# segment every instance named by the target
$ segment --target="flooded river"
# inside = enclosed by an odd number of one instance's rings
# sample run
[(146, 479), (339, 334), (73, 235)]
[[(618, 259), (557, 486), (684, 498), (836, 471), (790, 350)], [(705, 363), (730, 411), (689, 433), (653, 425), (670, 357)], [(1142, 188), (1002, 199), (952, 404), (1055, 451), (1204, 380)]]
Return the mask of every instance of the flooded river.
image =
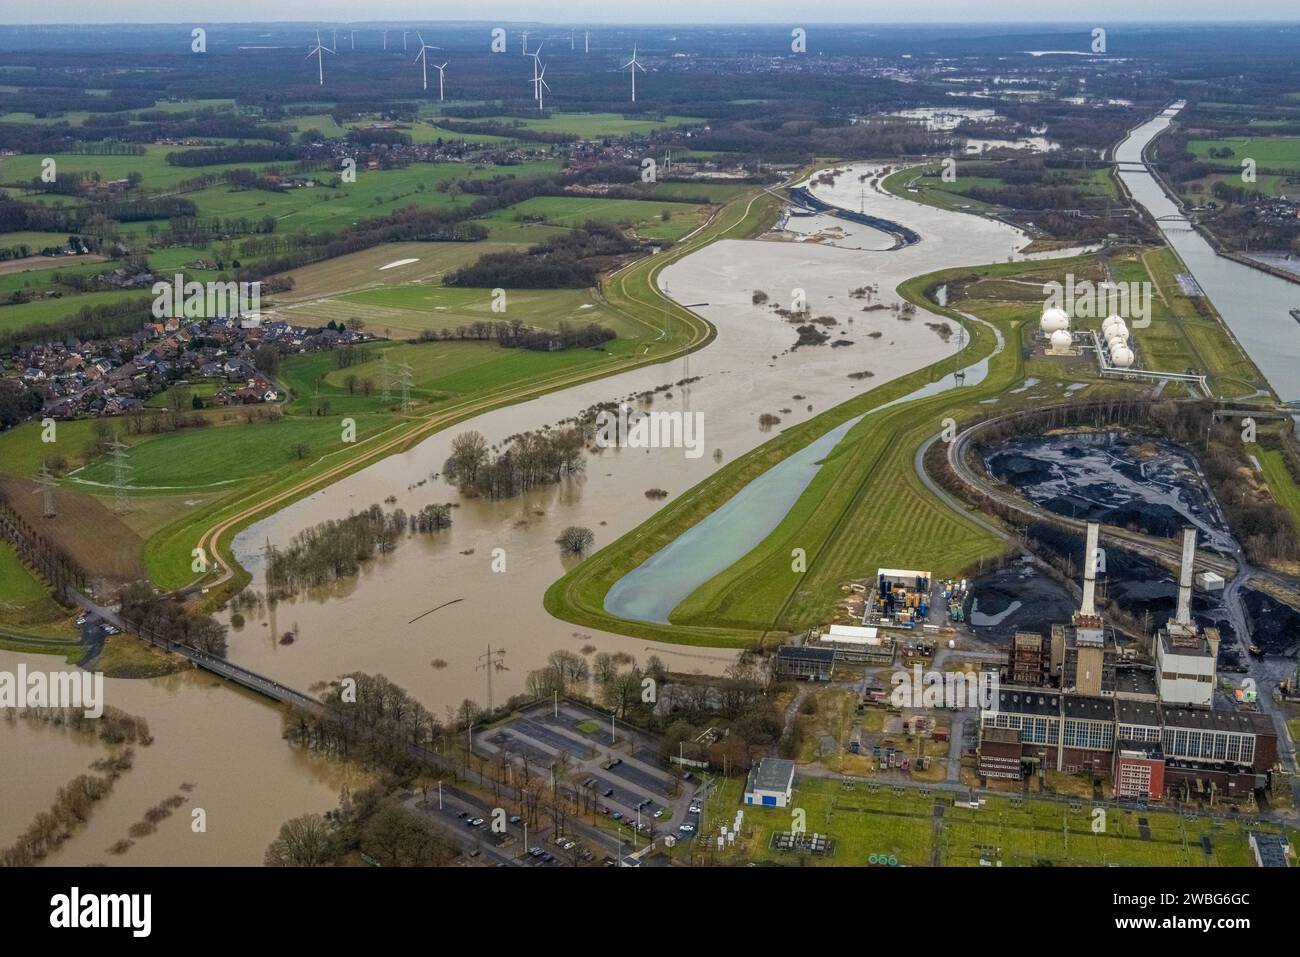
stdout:
[[(922, 242), (897, 252), (808, 242), (730, 241), (715, 243), (663, 271), (663, 290), (713, 322), (719, 335), (707, 348), (691, 356), (483, 414), (293, 504), (239, 534), (234, 549), (262, 588), (262, 547), (286, 545), (302, 529), (394, 497), (409, 513), (430, 502), (454, 502), (453, 525), (447, 532), (413, 538), (338, 588), (280, 603), (272, 615), (252, 616), (230, 636), (230, 659), (302, 690), (351, 670), (384, 673), (441, 715), (467, 697), (487, 705), (487, 673), (477, 667), (488, 647), (505, 650), (504, 669), (492, 674), (494, 703), (523, 690), (526, 675), (556, 649), (624, 651), (641, 660), (655, 652), (673, 669), (715, 673), (731, 662), (732, 652), (665, 645), (575, 628), (545, 614), (541, 596), (567, 566), (554, 540), (566, 525), (585, 525), (595, 532), (597, 549), (627, 532), (724, 464), (772, 436), (758, 424), (761, 414), (776, 415), (786, 428), (876, 385), (934, 362), (956, 348), (925, 326), (925, 314), (904, 322), (887, 309), (866, 311), (850, 291), (869, 284), (880, 289), (870, 302), (892, 305), (895, 287), (907, 277), (957, 265), (1005, 260), (1026, 243), (1025, 235), (1001, 223), (915, 204), (863, 186), (880, 168), (858, 163), (817, 192), (829, 202), (905, 224), (920, 233)], [(294, 752), (281, 740), (278, 713), (268, 705), (199, 673), (149, 681), (109, 681), (109, 702), (149, 721), (155, 737), (82, 833), (57, 853), (53, 862), (257, 864), (281, 821), (335, 805), (340, 771)], [(590, 457), (585, 475), (507, 502), (464, 499), (439, 477), (454, 434), (475, 428), (491, 442), (560, 421), (595, 403), (628, 396), (689, 377), (699, 381), (658, 394), (651, 409), (701, 413), (705, 454), (691, 459), (680, 449), (609, 449)], [(6, 766), (30, 769), (30, 776), (5, 782), (5, 830), (17, 834), (63, 782), (104, 751), (24, 724), (0, 724), (0, 750)], [(793, 325), (751, 300), (756, 289), (787, 306), (795, 289), (803, 289), (814, 315), (837, 317), (829, 333), (852, 344), (799, 347)], [(119, 858), (105, 853), (149, 807), (193, 783), (187, 804)], [(208, 811), (208, 834), (190, 835), (189, 807)], [(505, 570), (493, 572), (494, 549), (502, 549)], [(410, 624), (420, 614), (453, 599), (461, 600)], [(646, 498), (652, 487), (669, 491), (666, 501)], [(295, 642), (282, 645), (275, 636), (296, 630)], [(871, 379), (849, 379), (850, 374), (870, 371)]]
[[(476, 668), (489, 646), (505, 649), (505, 670), (492, 675), (495, 702), (522, 690), (526, 676), (558, 648), (628, 652), (642, 661), (652, 651), (677, 670), (717, 671), (731, 660), (731, 654), (586, 631), (547, 616), (541, 596), (566, 567), (555, 541), (563, 527), (576, 524), (594, 529), (597, 549), (631, 530), (664, 505), (644, 495), (655, 487), (677, 496), (770, 436), (758, 424), (764, 412), (778, 417), (785, 428), (878, 384), (933, 363), (956, 348), (925, 326), (925, 315), (903, 322), (888, 308), (864, 311), (867, 300), (849, 296), (857, 287), (879, 285), (872, 303), (893, 305), (896, 285), (910, 276), (964, 263), (1004, 260), (1027, 239), (1002, 223), (926, 207), (877, 191), (867, 191), (868, 213), (903, 222), (921, 232), (923, 242), (899, 251), (839, 248), (827, 244), (729, 240), (712, 244), (666, 269), (660, 279), (665, 292), (707, 318), (719, 330), (715, 341), (688, 359), (618, 375), (479, 416), (337, 483), (251, 527), (236, 539), (237, 554), (259, 582), (264, 544), (282, 546), (305, 527), (393, 497), (409, 513), (431, 502), (454, 502), (453, 527), (445, 533), (409, 541), (342, 589), (279, 604), (274, 622), (251, 620), (231, 637), (231, 658), (299, 688), (353, 669), (382, 672), (409, 689), (439, 713), (467, 697), (486, 704), (486, 674)], [(475, 428), (491, 442), (560, 421), (591, 405), (680, 380), (688, 374), (700, 381), (656, 397), (652, 410), (699, 413), (705, 435), (704, 454), (692, 460), (679, 449), (609, 449), (589, 459), (586, 475), (508, 502), (463, 498), (446, 481), (429, 479), (443, 468), (454, 434)], [(784, 306), (802, 289), (814, 316), (833, 316), (838, 322), (826, 331), (853, 344), (792, 347), (797, 336), (792, 324), (752, 300), (757, 289)], [(860, 179), (871, 180), (879, 166), (860, 163), (817, 192), (830, 202), (856, 209), (862, 201)], [(284, 646), (274, 636), (297, 625), (298, 639)], [(507, 570), (492, 572), (494, 549), (503, 549)], [(416, 616), (454, 598), (461, 600), (409, 625)], [(872, 372), (869, 381), (848, 378), (858, 372)]]
[[(109, 795), (96, 806), (88, 823), (45, 862), (58, 865), (259, 865), (266, 847), (288, 817), (334, 808), (343, 786), (357, 787), (361, 779), (342, 765), (296, 751), (281, 739), (279, 712), (261, 699), (202, 672), (189, 671), (148, 681), (105, 679), (105, 703), (147, 720), (154, 743), (134, 746), (134, 766), (118, 779)], [(0, 845), (9, 846), (40, 811), (48, 810), (59, 788), (111, 752), (94, 738), (6, 716), (0, 723), (0, 809)], [(187, 800), (151, 834), (139, 837), (123, 855), (108, 852), (150, 808), (178, 793)], [(0, 651), (0, 671), (13, 673), (21, 661), (31, 670), (51, 671), (65, 668), (61, 658)], [(191, 830), (191, 812), (198, 807), (206, 812), (206, 832)]]
[(1119, 174), (1136, 201), (1140, 203), (1158, 220), (1172, 217), (1160, 223), (1167, 241), (1176, 250), (1204, 293), (1209, 297), (1238, 341), (1283, 401), (1300, 400), (1300, 327), (1288, 311), (1300, 306), (1300, 285), (1217, 255), (1208, 242), (1187, 224), (1184, 216), (1149, 171), (1139, 170), (1129, 164), (1141, 164), (1143, 151), (1154, 138), (1168, 127), (1183, 106), (1178, 102), (1147, 123), (1136, 128), (1116, 150), (1116, 160), (1126, 166)]

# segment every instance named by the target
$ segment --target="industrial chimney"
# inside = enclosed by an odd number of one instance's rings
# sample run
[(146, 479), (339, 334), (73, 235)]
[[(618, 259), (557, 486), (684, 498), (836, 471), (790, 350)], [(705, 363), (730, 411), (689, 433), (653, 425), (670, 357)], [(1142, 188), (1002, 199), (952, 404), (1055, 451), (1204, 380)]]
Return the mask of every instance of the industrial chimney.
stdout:
[(1084, 573), (1083, 596), (1079, 616), (1091, 618), (1097, 616), (1095, 601), (1096, 574), (1098, 559), (1099, 523), (1088, 523), (1087, 528), (1086, 548), (1084, 559)]
[(1179, 585), (1177, 609), (1175, 620), (1178, 624), (1190, 627), (1192, 623), (1191, 614), (1191, 597), (1197, 534), (1195, 527), (1187, 526), (1184, 530), (1182, 558)]

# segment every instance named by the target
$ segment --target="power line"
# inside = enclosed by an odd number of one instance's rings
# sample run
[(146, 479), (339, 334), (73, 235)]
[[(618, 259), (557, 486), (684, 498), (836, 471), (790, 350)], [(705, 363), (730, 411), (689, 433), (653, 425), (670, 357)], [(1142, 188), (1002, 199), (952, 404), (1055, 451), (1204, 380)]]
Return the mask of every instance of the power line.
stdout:
[(381, 400), (385, 403), (391, 402), (392, 372), (389, 361), (388, 350), (384, 350), (381, 354), (380, 369), (380, 375), (382, 386)]
[(495, 668), (503, 666), (504, 649), (493, 650), (489, 643), (486, 653), (478, 657), (478, 663), (475, 670), (485, 670), (487, 674), (487, 709), (490, 713), (493, 709), (492, 673)]
[(122, 513), (130, 509), (127, 494), (127, 473), (133, 470), (133, 466), (128, 464), (126, 451), (128, 447), (115, 437), (114, 441), (109, 447), (112, 457), (114, 473), (113, 486), (115, 493), (115, 511)]
[(397, 381), (401, 391), (401, 408), (403, 412), (409, 411), (412, 405), (410, 395), (413, 377), (413, 370), (407, 363), (397, 364)]
[(39, 474), (38, 487), (36, 491), (43, 494), (43, 516), (48, 519), (56, 516), (53, 491), (59, 484), (49, 469), (47, 464), (43, 459)]

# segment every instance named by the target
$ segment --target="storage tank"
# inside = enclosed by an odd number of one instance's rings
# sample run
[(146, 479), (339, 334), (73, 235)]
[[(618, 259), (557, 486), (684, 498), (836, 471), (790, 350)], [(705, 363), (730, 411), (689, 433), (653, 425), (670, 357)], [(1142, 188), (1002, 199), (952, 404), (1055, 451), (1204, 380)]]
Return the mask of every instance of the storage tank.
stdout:
[(1123, 318), (1115, 314), (1111, 314), (1102, 324), (1102, 331), (1104, 336), (1109, 338), (1117, 331), (1127, 336), (1127, 328)]
[(1111, 348), (1111, 360), (1113, 365), (1119, 368), (1127, 368), (1131, 367), (1134, 361), (1134, 353), (1125, 345), (1119, 345)]
[(1062, 310), (1052, 306), (1044, 311), (1040, 320), (1040, 328), (1043, 333), (1050, 336), (1054, 332), (1068, 329), (1070, 322), (1068, 315)]
[(1067, 331), (1063, 329), (1051, 333), (1050, 340), (1052, 350), (1061, 351), (1069, 350), (1073, 342), (1071, 334)]

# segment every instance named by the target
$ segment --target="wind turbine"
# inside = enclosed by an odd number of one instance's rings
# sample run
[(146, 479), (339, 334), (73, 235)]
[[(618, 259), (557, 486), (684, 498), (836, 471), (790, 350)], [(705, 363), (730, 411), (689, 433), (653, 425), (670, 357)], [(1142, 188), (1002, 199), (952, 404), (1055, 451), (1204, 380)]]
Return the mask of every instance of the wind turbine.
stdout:
[(527, 44), (527, 40), (529, 35), (529, 31), (523, 31), (521, 41), (521, 53), (524, 55), (528, 55)]
[(550, 91), (549, 85), (545, 84), (544, 77), (546, 67), (543, 65), (537, 79), (537, 94), (539, 111), (543, 110), (543, 91)]
[(540, 51), (545, 43), (540, 41), (536, 50), (526, 55), (534, 57), (534, 74), (532, 82), (534, 89), (534, 96), (535, 100), (540, 100), (540, 78), (539, 74), (540, 62)]
[(322, 45), (320, 41), (319, 31), (317, 31), (316, 38), (316, 44), (307, 55), (306, 59), (310, 59), (313, 55), (318, 58), (318, 66), (319, 84), (323, 86), (323, 53), (327, 52), (333, 55), (335, 51)]
[(589, 45), (590, 31), (586, 30), (584, 36), (584, 53), (589, 53)]
[(444, 86), (446, 61), (441, 65), (435, 65), (435, 67), (439, 72), (439, 98), (440, 102), (444, 100)]
[(386, 51), (387, 49), (387, 30), (382, 31), (383, 39), (383, 50)]
[(332, 29), (332, 43), (331, 45), (333, 49), (337, 50), (337, 28)]
[(403, 31), (402, 38), (403, 36), (403, 51), (408, 53), (407, 43), (408, 31)]
[(634, 45), (634, 51), (631, 59), (622, 68), (630, 70), (631, 76), (631, 101), (636, 102), (636, 86), (635, 80), (637, 68), (646, 73), (644, 68), (637, 59), (636, 52), (636, 48)]
[(438, 49), (440, 48), (425, 44), (421, 35), (417, 33), (420, 43), (420, 50), (415, 59), (422, 64), (423, 89), (427, 90), (427, 67), (428, 65), (426, 51), (432, 49)]

